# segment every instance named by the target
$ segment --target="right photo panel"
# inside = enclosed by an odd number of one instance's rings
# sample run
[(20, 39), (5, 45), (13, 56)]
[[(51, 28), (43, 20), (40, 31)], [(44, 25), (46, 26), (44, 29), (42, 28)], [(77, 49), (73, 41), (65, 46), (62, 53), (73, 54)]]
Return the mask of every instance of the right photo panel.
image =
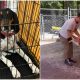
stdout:
[(80, 79), (80, 1), (41, 1), (40, 16), (40, 45), (41, 61), (41, 73), (40, 78), (43, 79)]

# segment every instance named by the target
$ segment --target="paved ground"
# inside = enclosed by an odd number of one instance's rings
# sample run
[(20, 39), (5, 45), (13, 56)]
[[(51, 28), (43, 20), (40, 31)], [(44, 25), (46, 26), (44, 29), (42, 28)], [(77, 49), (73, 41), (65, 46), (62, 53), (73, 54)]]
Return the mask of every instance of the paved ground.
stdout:
[(76, 62), (78, 63), (74, 64), (74, 66), (70, 67), (65, 65), (63, 61), (64, 60), (63, 57), (63, 49), (60, 42), (49, 41), (51, 42), (47, 41), (48, 42), (43, 41), (42, 43), (41, 41), (41, 78), (44, 79), (80, 79), (80, 47), (75, 45), (74, 46), (74, 59), (78, 61)]

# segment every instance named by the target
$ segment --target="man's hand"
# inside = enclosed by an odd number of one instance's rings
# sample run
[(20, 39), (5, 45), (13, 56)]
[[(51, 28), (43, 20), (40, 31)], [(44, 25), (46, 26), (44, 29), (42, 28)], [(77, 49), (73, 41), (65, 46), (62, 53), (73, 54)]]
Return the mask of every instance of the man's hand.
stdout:
[(80, 37), (76, 37), (74, 40), (80, 44)]

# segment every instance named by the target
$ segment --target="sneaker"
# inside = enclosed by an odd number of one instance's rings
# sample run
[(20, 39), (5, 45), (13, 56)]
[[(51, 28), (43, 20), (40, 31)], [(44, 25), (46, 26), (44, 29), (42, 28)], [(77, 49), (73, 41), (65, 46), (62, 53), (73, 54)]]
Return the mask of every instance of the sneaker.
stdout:
[(68, 60), (70, 59), (65, 59), (64, 63), (69, 66), (73, 66), (73, 63)]
[(71, 59), (68, 60), (71, 62), (76, 63), (76, 61)]

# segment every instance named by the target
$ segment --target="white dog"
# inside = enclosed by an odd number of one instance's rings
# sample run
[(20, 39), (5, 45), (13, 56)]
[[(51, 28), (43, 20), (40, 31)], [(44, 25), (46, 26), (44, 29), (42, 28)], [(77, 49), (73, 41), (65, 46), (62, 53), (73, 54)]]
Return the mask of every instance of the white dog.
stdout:
[[(19, 48), (17, 47), (21, 48), (16, 44), (16, 39), (13, 39), (16, 38), (17, 33), (19, 30), (19, 25), (13, 26), (15, 25), (9, 26), (4, 26), (6, 25), (10, 25), (16, 23), (14, 24), (18, 24), (18, 20), (16, 14), (12, 11), (10, 9), (6, 8), (7, 9), (2, 9), (0, 12), (1, 15), (5, 16), (4, 18), (10, 18), (5, 20), (6, 19), (2, 19), (2, 18), (0, 15), (1, 24), (0, 22), (1, 27), (1, 31), (0, 31), (2, 36), (0, 40), (1, 43), (0, 48), (1, 46), (0, 55), (0, 59), (9, 67), (12, 74), (14, 78), (18, 78), (22, 76), (21, 75), (20, 73), (12, 63), (12, 62), (4, 56), (8, 55), (9, 54), (4, 51), (11, 49), (12, 49), (11, 51), (13, 52), (13, 46), (15, 49), (14, 49), (16, 53), (17, 52), (28, 64), (29, 62), (29, 67), (31, 68), (33, 73), (39, 73), (39, 68), (35, 66), (29, 57), (24, 53), (22, 49), (18, 49), (15, 48)], [(4, 11), (5, 14), (3, 14)], [(7, 20), (11, 19), (10, 20), (10, 21)], [(20, 50), (20, 54), (19, 51), (19, 50)], [(6, 15), (7, 13), (7, 17)], [(15, 37), (14, 36), (15, 34)]]

